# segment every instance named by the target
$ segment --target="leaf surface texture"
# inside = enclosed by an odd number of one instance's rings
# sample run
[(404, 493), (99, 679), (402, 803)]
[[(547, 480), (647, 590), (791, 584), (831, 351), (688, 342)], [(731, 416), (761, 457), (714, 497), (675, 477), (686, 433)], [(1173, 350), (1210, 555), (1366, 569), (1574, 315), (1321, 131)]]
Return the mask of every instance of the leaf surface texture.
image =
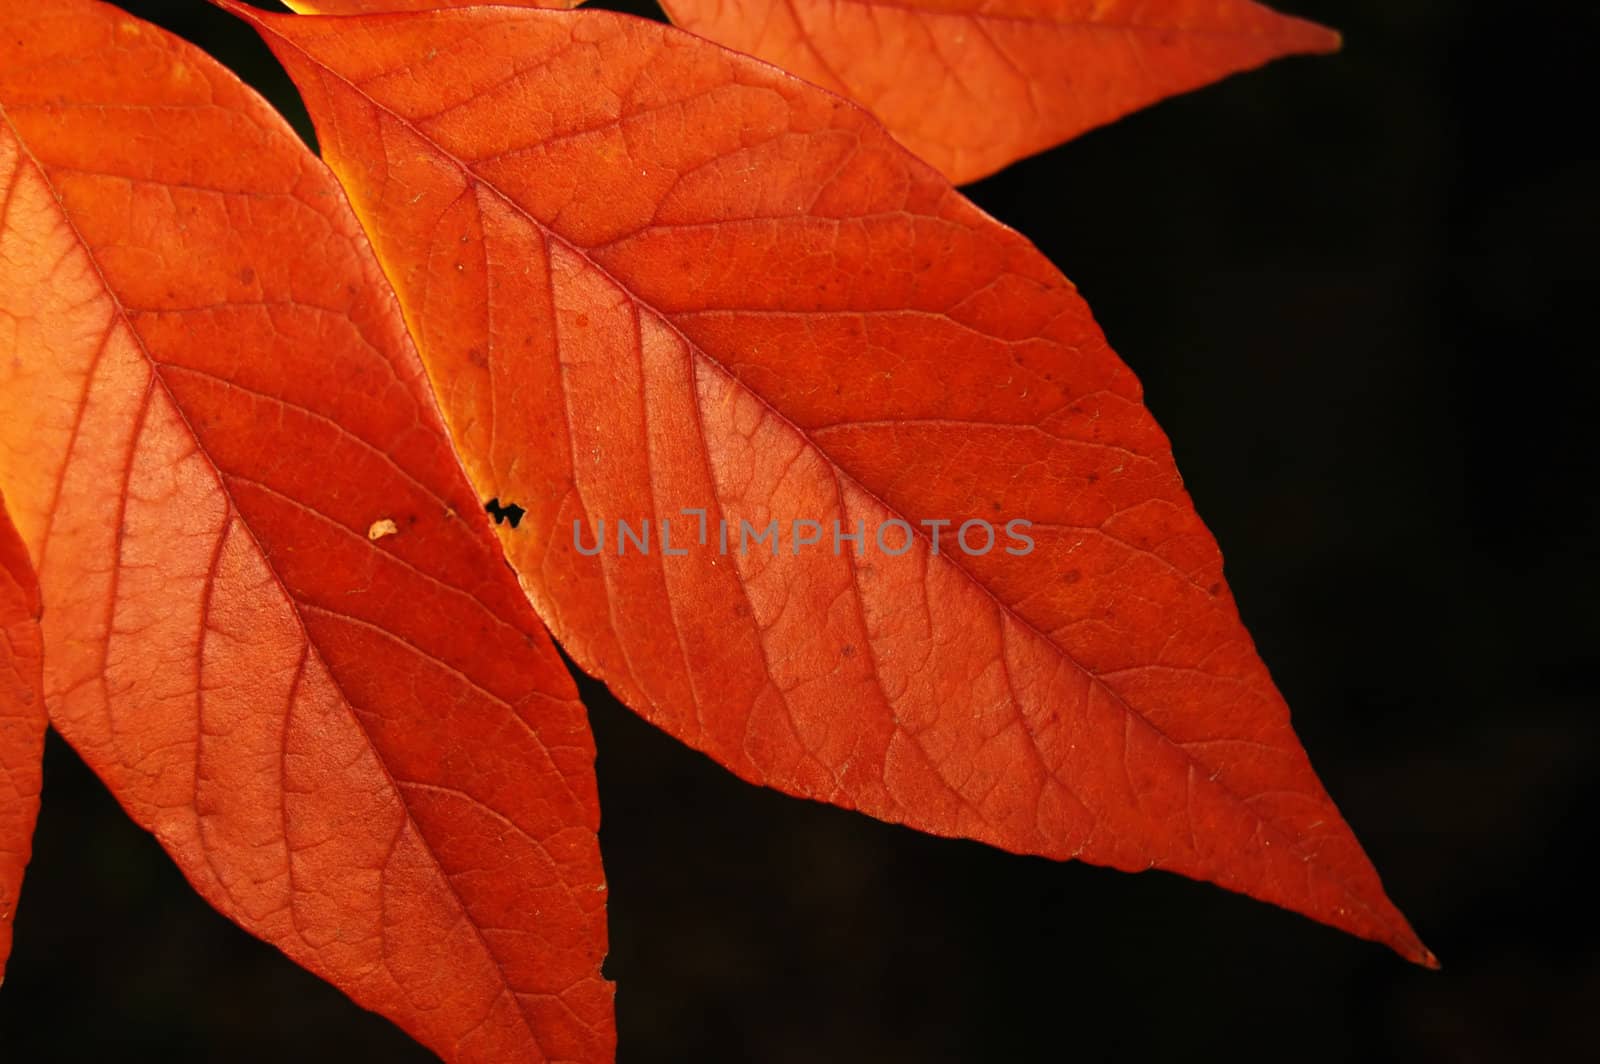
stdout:
[[(394, 282), (466, 468), (482, 496), (527, 508), (520, 523), (495, 528), (530, 597), (571, 654), (644, 716), (748, 779), (936, 833), (1133, 870), (1157, 867), (1213, 881), (1430, 960), (1315, 776), (1228, 593), (1218, 548), (1196, 514), (1135, 378), (1110, 349), (1072, 285), (1025, 240), (981, 213), (856, 106), (760, 63), (669, 28), (607, 13), (477, 8), (332, 19), (247, 12), (301, 87), (325, 148)], [(691, 543), (689, 508), (737, 528), (803, 519), (848, 530), (899, 519), (918, 529), (907, 551), (728, 552)], [(574, 521), (590, 544), (598, 520), (672, 525), (683, 554), (576, 550)], [(1031, 520), (1033, 553), (966, 556), (950, 540), (965, 520)], [(926, 521), (950, 521), (937, 554)]]
[(0, 24), (0, 483), (41, 581), (50, 719), (213, 906), (451, 1060), (607, 1060), (614, 1044), (610, 986), (598, 974), (606, 943), (592, 742), (569, 675), (501, 557), (480, 502), (461, 472), (395, 300), (336, 181), (268, 105), (202, 52), (111, 7), (69, 0), (6, 6)]
[(959, 184), (979, 179), (1011, 163), (1161, 100), (1285, 55), (1337, 50), (1338, 34), (1309, 22), (1279, 14), (1250, 0), (661, 0), (674, 23), (726, 46), (758, 56), (823, 87), (854, 99), (873, 112), (901, 142)]

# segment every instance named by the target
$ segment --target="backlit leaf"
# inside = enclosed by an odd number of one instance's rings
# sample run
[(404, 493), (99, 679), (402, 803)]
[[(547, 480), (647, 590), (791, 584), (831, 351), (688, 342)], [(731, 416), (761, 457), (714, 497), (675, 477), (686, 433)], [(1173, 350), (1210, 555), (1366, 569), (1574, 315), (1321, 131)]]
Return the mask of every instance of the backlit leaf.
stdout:
[(904, 145), (963, 184), (1148, 105), (1282, 56), (1337, 50), (1339, 35), (1313, 23), (1281, 15), (1249, 0), (661, 0), (674, 23), (725, 45), (757, 56), (867, 106)]
[(598, 973), (606, 942), (592, 742), (569, 676), (500, 556), (481, 503), (461, 473), (393, 297), (335, 180), (268, 105), (205, 54), (112, 8), (77, 0), (38, 0), (0, 12), (0, 485), (39, 574), (44, 606), (45, 686), (52, 721), (213, 906), (452, 1060), (607, 1059), (614, 1042), (610, 987)]
[[(940, 834), (970, 836), (1011, 850), (1197, 876), (1284, 906), (1432, 963), (1313, 773), (1223, 581), (1221, 556), (1186, 495), (1165, 438), (1071, 284), (1025, 240), (981, 213), (856, 106), (762, 64), (669, 28), (607, 13), (485, 8), (330, 19), (236, 11), (254, 21), (302, 89), (324, 145), (395, 284), (465, 464), (481, 495), (527, 512), (495, 527), (531, 598), (573, 656), (647, 718), (750, 780)], [(907, 551), (892, 524), (887, 547), (790, 550), (794, 521), (872, 530), (897, 520), (918, 528)], [(1031, 520), (1032, 552), (966, 554), (951, 539), (963, 522)], [(717, 522), (785, 530), (781, 552), (718, 550)], [(601, 521), (651, 527), (652, 550), (583, 552)], [(685, 509), (707, 514), (705, 543)], [(662, 550), (664, 521), (682, 555)]]

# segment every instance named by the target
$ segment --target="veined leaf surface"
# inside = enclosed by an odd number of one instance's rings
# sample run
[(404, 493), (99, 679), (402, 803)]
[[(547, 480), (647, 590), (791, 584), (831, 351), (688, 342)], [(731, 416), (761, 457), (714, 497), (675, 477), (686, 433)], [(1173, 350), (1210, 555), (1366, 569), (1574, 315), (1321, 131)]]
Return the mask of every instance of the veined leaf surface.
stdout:
[(819, 85), (855, 100), (873, 112), (901, 142), (959, 184), (979, 179), (1011, 163), (1161, 100), (1286, 55), (1335, 51), (1339, 35), (1313, 23), (1279, 14), (1251, 0), (661, 0), (674, 23), (726, 46), (758, 56)]
[(0, 485), (39, 574), (44, 606), (45, 686), (52, 721), (212, 905), (451, 1060), (607, 1059), (614, 1043), (610, 986), (598, 973), (606, 942), (592, 742), (569, 676), (508, 569), (456, 459), (393, 297), (335, 180), (269, 106), (205, 54), (110, 7), (78, 0), (40, 0), (0, 12)]
[[(482, 495), (526, 512), (496, 529), (529, 594), (568, 650), (640, 713), (748, 779), (940, 834), (967, 836), (1021, 852), (1190, 874), (1280, 904), (1432, 964), (1314, 774), (1229, 595), (1217, 546), (1197, 516), (1134, 377), (1110, 349), (1072, 285), (1025, 240), (981, 213), (856, 106), (767, 66), (672, 29), (607, 13), (488, 8), (337, 18), (274, 16), (228, 5), (255, 23), (302, 89), (325, 148), (395, 284), (467, 470)], [(901, 520), (916, 530), (906, 551), (723, 552), (690, 539), (691, 509), (735, 528), (811, 520), (847, 531)], [(955, 551), (948, 536), (966, 521), (1030, 520), (1036, 548), (1024, 556)], [(600, 521), (671, 526), (684, 553), (585, 551)]]

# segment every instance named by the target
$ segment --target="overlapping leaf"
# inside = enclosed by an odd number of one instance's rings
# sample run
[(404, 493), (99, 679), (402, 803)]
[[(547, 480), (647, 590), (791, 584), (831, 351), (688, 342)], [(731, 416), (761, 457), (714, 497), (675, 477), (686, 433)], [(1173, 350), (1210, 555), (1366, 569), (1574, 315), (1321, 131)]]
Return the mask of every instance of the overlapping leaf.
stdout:
[(606, 939), (592, 744), (568, 675), (500, 556), (481, 507), (457, 463), (391, 294), (335, 181), (266, 104), (203, 53), (111, 8), (79, 0), (38, 0), (0, 12), (0, 483), (38, 572), (44, 605), (45, 685), (52, 721), (216, 908), (452, 1060), (606, 1059), (614, 1042), (610, 988), (598, 974)]
[[(667, 28), (606, 13), (489, 8), (334, 19), (270, 16), (235, 8), (254, 21), (301, 87), (325, 147), (396, 286), (464, 462), (481, 493), (527, 511), (497, 530), (531, 597), (573, 655), (645, 716), (749, 779), (938, 833), (969, 836), (1014, 850), (1193, 875), (1286, 906), (1431, 963), (1313, 773), (1228, 594), (1216, 545), (1197, 517), (1133, 376), (1110, 350), (1073, 287), (1023, 239), (982, 214), (853, 105), (764, 65)], [(684, 511), (703, 511), (710, 529), (808, 521), (868, 531), (868, 549), (722, 553)], [(964, 521), (1031, 520), (1035, 551), (969, 556), (950, 539)], [(601, 521), (656, 529), (654, 551), (578, 551), (574, 524), (590, 544)], [(899, 520), (917, 528), (908, 551), (871, 545), (872, 529)], [(669, 520), (681, 551), (667, 556), (658, 535)]]
[(751, 53), (863, 104), (902, 142), (957, 183), (964, 183), (1160, 100), (1285, 55), (1337, 50), (1338, 34), (1306, 21), (1278, 14), (1251, 0), (661, 0), (675, 23), (735, 49)]
[(0, 498), (0, 985), (3, 981), (12, 942), (12, 928), (30, 852), (41, 787), (41, 763), (46, 717), (42, 686), (42, 646), (39, 625), (40, 601), (37, 583), (27, 553)]

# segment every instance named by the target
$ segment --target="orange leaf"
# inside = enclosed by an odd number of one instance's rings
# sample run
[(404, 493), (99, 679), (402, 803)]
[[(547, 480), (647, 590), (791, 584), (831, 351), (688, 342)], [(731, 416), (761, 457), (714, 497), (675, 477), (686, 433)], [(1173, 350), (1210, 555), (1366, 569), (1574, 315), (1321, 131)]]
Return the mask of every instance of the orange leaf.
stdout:
[(979, 179), (1013, 162), (1163, 99), (1289, 54), (1337, 51), (1339, 35), (1310, 22), (1278, 14), (1250, 0), (661, 0), (674, 23), (726, 46), (755, 55), (870, 108), (900, 141), (959, 184)]
[(112, 8), (80, 0), (36, 0), (0, 14), (0, 482), (39, 573), (44, 605), (45, 685), (52, 721), (213, 906), (452, 1060), (607, 1059), (614, 1041), (610, 987), (598, 973), (606, 942), (592, 743), (569, 676), (501, 558), (480, 503), (461, 473), (391, 294), (335, 181), (268, 105), (203, 53)]
[(39, 591), (28, 556), (0, 498), (0, 985), (4, 982), (6, 962), (12, 945), (12, 930), (25, 868), (29, 860), (41, 786), (41, 761), (46, 723), (45, 703), (42, 692), (42, 649), (39, 622), (40, 606)]
[[(1073, 287), (1030, 244), (973, 207), (854, 105), (747, 58), (653, 23), (600, 13), (487, 8), (336, 19), (272, 16), (233, 7), (254, 22), (301, 86), (323, 145), (371, 234), (432, 375), (468, 473), (495, 504), (527, 511), (496, 530), (538, 608), (579, 663), (608, 682), (624, 702), (745, 778), (941, 834), (1128, 869), (1156, 867), (1210, 880), (1387, 944), (1412, 960), (1431, 963), (1307, 763), (1222, 578), (1220, 554), (1185, 493), (1164, 437)], [(791, 542), (793, 522), (849, 531), (900, 520), (918, 529), (908, 551), (893, 524), (864, 556)], [(970, 556), (953, 541), (963, 522), (1029, 519), (1037, 549)], [(718, 551), (718, 519), (781, 528), (783, 550)], [(617, 521), (650, 522), (654, 550), (617, 543)], [(598, 555), (592, 548), (599, 520), (612, 529)]]

